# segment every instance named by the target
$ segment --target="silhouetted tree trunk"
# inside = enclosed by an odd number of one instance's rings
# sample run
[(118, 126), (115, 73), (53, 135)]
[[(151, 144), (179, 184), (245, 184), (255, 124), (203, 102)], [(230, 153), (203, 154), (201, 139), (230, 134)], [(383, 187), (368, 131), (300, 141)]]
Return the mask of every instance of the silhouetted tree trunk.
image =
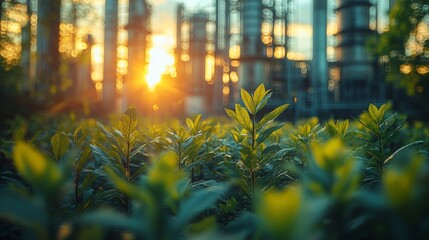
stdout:
[(60, 85), (59, 72), (60, 61), (59, 46), (59, 30), (60, 20), (61, 0), (38, 0), (37, 41), (36, 80), (36, 87), (42, 95), (48, 93), (52, 95), (58, 93)]

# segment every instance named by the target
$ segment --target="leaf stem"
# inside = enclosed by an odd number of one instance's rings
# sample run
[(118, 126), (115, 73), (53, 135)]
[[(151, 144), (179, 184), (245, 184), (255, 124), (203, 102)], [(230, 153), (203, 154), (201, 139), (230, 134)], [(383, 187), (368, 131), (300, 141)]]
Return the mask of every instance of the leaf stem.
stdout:
[(252, 139), (252, 157), (250, 160), (250, 164), (251, 182), (251, 186), (252, 192), (254, 191), (256, 182), (256, 178), (254, 169), (253, 165), (254, 157), (253, 159), (253, 154), (255, 150), (256, 142), (256, 131), (255, 127), (256, 117), (256, 113), (255, 113), (253, 114), (252, 115), (252, 133), (251, 131)]

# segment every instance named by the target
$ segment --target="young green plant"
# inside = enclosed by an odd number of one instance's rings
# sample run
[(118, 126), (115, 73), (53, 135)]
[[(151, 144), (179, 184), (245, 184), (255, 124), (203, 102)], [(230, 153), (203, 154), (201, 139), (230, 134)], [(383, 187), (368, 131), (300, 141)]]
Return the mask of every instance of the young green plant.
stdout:
[[(232, 133), (235, 141), (241, 143), (241, 148), (240, 152), (242, 169), (245, 171), (242, 175), (243, 177), (248, 178), (247, 181), (240, 183), (241, 188), (249, 195), (253, 195), (253, 192), (258, 188), (257, 183), (257, 172), (262, 168), (262, 151), (266, 148), (263, 143), (275, 131), (281, 128), (284, 124), (272, 122), (289, 106), (286, 104), (282, 105), (267, 113), (258, 121), (258, 113), (264, 108), (272, 94), (271, 90), (266, 90), (264, 85), (262, 83), (252, 94), (241, 88), (241, 97), (245, 107), (238, 104), (235, 105), (235, 110), (225, 109), (228, 115), (239, 123), (241, 129), (238, 131), (233, 130)], [(243, 131), (245, 136), (242, 136)]]

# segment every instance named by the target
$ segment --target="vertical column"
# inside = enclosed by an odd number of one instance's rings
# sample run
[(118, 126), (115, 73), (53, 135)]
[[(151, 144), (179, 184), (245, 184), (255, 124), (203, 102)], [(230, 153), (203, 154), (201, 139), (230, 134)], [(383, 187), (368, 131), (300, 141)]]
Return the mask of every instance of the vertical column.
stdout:
[(311, 69), (311, 79), (313, 91), (312, 96), (312, 115), (315, 116), (323, 113), (327, 106), (327, 98), (328, 76), (327, 53), (327, 0), (313, 0), (313, 55)]
[(30, 77), (31, 55), (31, 18), (32, 14), (31, 5), (31, 0), (26, 0), (27, 8), (27, 21), (23, 27), (22, 26), (21, 37), (21, 43), (22, 47), (20, 63), (24, 71), (26, 78), (23, 87), (25, 91), (30, 90)]
[(205, 72), (206, 66), (205, 61), (207, 53), (206, 49), (207, 37), (206, 25), (208, 20), (207, 14), (203, 12), (199, 12), (192, 15), (190, 21), (190, 29), (191, 27), (190, 36), (189, 51), (190, 57), (191, 71), (190, 78), (187, 83), (189, 90), (186, 105), (186, 111), (191, 114), (207, 112), (207, 84), (205, 80)]
[(336, 11), (338, 22), (337, 45), (336, 50), (337, 60), (337, 64), (339, 68), (340, 84), (340, 97), (341, 101), (346, 102), (353, 103), (357, 110), (365, 107), (372, 97), (371, 91), (374, 80), (374, 70), (375, 62), (368, 50), (366, 46), (368, 38), (372, 36), (375, 32), (370, 29), (370, 8), (372, 5), (369, 0), (341, 0)]
[(114, 112), (116, 109), (116, 97), (117, 59), (117, 43), (118, 21), (118, 0), (106, 0), (105, 5), (105, 20), (104, 53), (104, 63), (103, 78), (102, 101), (103, 109), (105, 113)]
[(144, 80), (146, 57), (146, 52), (147, 42), (146, 44), (147, 30), (148, 7), (145, 0), (129, 0), (129, 19), (127, 28), (128, 32), (128, 72), (126, 82), (126, 89), (127, 94), (126, 99), (128, 104), (139, 106), (141, 101), (142, 87), (141, 89), (142, 84), (138, 84)]
[(262, 10), (263, 6), (261, 0), (248, 0), (242, 2), (242, 36), (240, 60), (239, 74), (240, 78), (240, 86), (250, 91), (254, 90), (260, 83), (268, 81), (268, 77), (265, 48), (261, 40)]
[[(60, 53), (59, 55), (59, 30), (60, 18), (61, 0), (39, 0), (38, 5), (37, 39), (37, 49), (36, 72), (36, 84), (40, 94), (56, 94), (58, 92), (60, 84), (59, 73)], [(45, 96), (40, 95), (41, 98)]]
[[(215, 71), (213, 87), (213, 112), (223, 112), (223, 88), (224, 86), (229, 89), (229, 83), (223, 83), (224, 68), (229, 68), (229, 58), (228, 54), (229, 46), (229, 21), (230, 7), (229, 0), (216, 0), (216, 8), (215, 41)], [(231, 92), (228, 94), (232, 94)]]

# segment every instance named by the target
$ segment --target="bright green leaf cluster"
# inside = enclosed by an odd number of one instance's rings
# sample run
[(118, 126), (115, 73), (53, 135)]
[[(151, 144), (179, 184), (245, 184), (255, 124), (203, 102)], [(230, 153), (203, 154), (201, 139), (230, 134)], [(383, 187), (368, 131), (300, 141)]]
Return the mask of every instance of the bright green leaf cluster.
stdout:
[[(241, 129), (231, 131), (233, 137), (236, 142), (241, 144), (240, 154), (241, 159), (237, 164), (239, 174), (244, 177), (237, 183), (247, 195), (252, 196), (254, 191), (260, 187), (264, 188), (269, 184), (262, 180), (258, 181), (260, 175), (264, 168), (269, 166), (266, 156), (273, 156), (270, 151), (264, 154), (264, 150), (267, 149), (265, 143), (270, 136), (276, 131), (282, 128), (284, 124), (278, 123), (274, 123), (274, 120), (283, 113), (289, 104), (282, 105), (267, 113), (258, 121), (258, 114), (267, 103), (272, 94), (271, 91), (265, 90), (265, 87), (262, 83), (252, 94), (241, 88), (241, 97), (245, 107), (238, 104), (235, 105), (235, 110), (225, 109), (229, 116), (240, 124)], [(271, 170), (269, 171), (275, 176), (283, 176), (285, 174)], [(271, 160), (274, 161), (282, 157), (278, 157)]]

